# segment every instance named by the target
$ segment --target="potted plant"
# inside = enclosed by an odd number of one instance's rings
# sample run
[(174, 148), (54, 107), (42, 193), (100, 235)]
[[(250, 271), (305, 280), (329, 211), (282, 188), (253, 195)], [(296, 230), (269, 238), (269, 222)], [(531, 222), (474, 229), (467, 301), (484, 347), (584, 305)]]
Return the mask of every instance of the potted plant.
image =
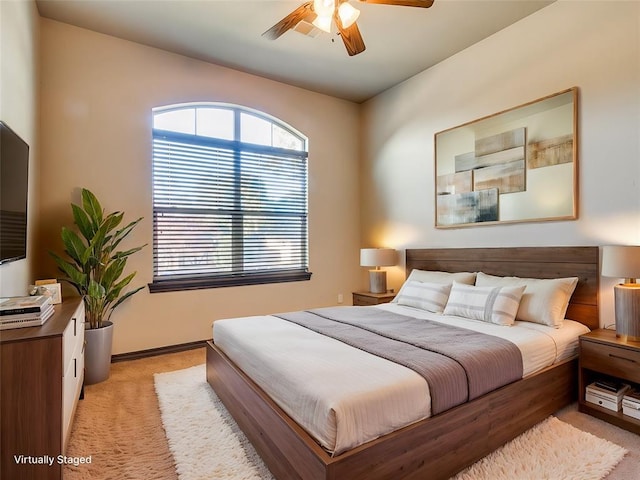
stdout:
[(65, 276), (60, 279), (73, 285), (83, 298), (85, 306), (86, 349), (85, 354), (85, 384), (94, 384), (109, 378), (113, 329), (113, 324), (110, 320), (113, 311), (127, 299), (145, 287), (143, 286), (123, 292), (137, 273), (135, 272), (121, 278), (129, 256), (142, 249), (145, 245), (123, 251), (117, 249), (122, 240), (129, 235), (136, 225), (141, 221), (142, 217), (120, 228), (125, 213), (117, 211), (106, 215), (96, 196), (87, 189), (82, 189), (82, 206), (71, 204), (74, 221), (79, 234), (63, 226), (61, 235), (68, 260), (50, 251), (50, 253)]

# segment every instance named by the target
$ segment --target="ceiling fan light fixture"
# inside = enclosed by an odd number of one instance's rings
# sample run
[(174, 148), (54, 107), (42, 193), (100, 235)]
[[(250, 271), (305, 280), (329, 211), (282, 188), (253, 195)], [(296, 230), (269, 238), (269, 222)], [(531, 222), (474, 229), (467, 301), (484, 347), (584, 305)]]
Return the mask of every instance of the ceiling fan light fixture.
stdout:
[(343, 28), (348, 28), (355, 23), (358, 18), (360, 14), (360, 11), (347, 2), (343, 2), (338, 9), (338, 15), (342, 24)]
[[(322, 31), (331, 33), (332, 24), (335, 23), (348, 54), (352, 56), (357, 55), (365, 51), (366, 47), (356, 21), (360, 14), (359, 10), (350, 5), (348, 0), (307, 0), (262, 34), (273, 41), (291, 29), (300, 31), (306, 35), (312, 36), (308, 32), (318, 33)], [(359, 0), (370, 3), (411, 7), (430, 8), (435, 0)]]
[(318, 15), (314, 21), (312, 23), (314, 26), (323, 31), (327, 33), (331, 33), (332, 16), (326, 16)]

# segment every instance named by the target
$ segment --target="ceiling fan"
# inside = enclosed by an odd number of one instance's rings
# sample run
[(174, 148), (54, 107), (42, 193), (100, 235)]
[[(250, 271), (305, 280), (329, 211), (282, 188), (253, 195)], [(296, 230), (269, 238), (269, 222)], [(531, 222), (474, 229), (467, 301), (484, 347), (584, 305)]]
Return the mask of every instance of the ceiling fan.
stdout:
[[(331, 25), (335, 24), (349, 55), (353, 56), (363, 52), (366, 48), (363, 39), (356, 23), (360, 11), (351, 5), (348, 0), (312, 0), (304, 3), (297, 8), (262, 34), (273, 41), (289, 30), (294, 28), (303, 20), (323, 31), (331, 34)], [(383, 4), (389, 5), (428, 8), (433, 4), (435, 0), (358, 0), (364, 3)]]

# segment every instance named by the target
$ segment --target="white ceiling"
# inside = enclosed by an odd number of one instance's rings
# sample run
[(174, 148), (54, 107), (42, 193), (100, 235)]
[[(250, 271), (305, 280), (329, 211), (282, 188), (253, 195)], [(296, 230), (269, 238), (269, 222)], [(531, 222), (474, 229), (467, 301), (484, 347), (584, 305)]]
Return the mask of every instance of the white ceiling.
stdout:
[(361, 12), (358, 24), (367, 48), (365, 52), (349, 58), (338, 34), (324, 34), (312, 38), (290, 30), (274, 42), (260, 35), (305, 0), (36, 0), (40, 15), (49, 18), (110, 35), (269, 78), (352, 101), (361, 102), (449, 57), (551, 3), (547, 0), (436, 0), (430, 9), (352, 2)]

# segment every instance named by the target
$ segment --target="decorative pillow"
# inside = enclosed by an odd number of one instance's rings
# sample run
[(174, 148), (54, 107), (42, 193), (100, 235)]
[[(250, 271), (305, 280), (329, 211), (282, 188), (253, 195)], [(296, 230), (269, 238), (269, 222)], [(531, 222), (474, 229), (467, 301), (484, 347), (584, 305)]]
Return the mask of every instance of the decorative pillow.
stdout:
[(512, 325), (514, 321), (525, 286), (481, 287), (462, 284), (454, 282), (444, 311), (444, 315), (453, 315), (500, 325)]
[(424, 282), (420, 282), (415, 280), (411, 280), (406, 282), (400, 292), (396, 297), (398, 304), (409, 306), (436, 313), (442, 313), (447, 301), (451, 288), (451, 284), (443, 284)]
[(520, 286), (524, 284), (525, 288), (516, 317), (519, 320), (542, 324), (558, 328), (562, 325), (571, 296), (574, 291), (578, 281), (578, 277), (573, 277), (553, 279), (540, 279), (513, 277), (502, 277), (490, 275), (479, 272), (476, 279), (476, 286)]
[(417, 281), (426, 283), (443, 284), (450, 285), (455, 281), (465, 284), (473, 285), (477, 274), (469, 272), (458, 272), (454, 273), (438, 271), (428, 271), (413, 269), (395, 298), (391, 303), (397, 303), (397, 299), (402, 295), (405, 287), (409, 281)]

